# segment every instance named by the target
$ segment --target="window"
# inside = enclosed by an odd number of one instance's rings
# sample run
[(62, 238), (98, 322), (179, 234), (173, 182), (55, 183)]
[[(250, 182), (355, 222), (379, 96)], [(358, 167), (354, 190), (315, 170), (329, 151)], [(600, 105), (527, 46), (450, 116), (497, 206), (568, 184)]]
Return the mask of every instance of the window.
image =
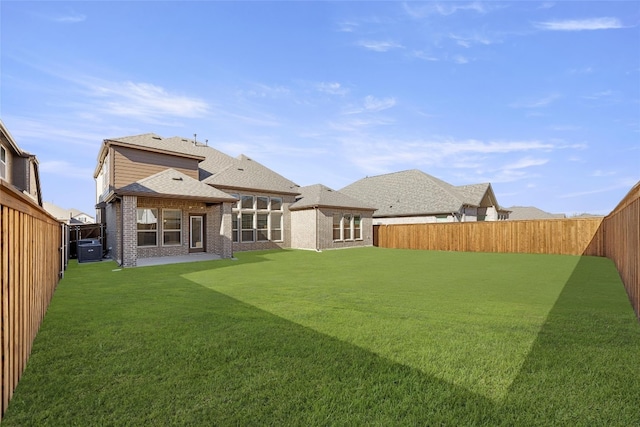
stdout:
[(252, 242), (255, 240), (254, 233), (254, 229), (253, 222), (254, 214), (250, 213), (240, 213), (241, 220), (242, 232), (241, 230), (242, 242)]
[(269, 199), (268, 197), (260, 196), (259, 196), (255, 199), (257, 199), (257, 209), (260, 210), (266, 210), (268, 209)]
[(283, 237), (282, 232), (283, 216), (282, 212), (283, 208), (283, 199), (279, 197), (258, 196), (248, 195), (233, 195), (241, 200), (232, 210), (233, 214), (233, 242), (282, 241)]
[(353, 236), (355, 240), (361, 240), (362, 238), (362, 227), (361, 216), (359, 215), (354, 215), (353, 219), (354, 231), (354, 236)]
[(0, 146), (0, 178), (5, 179), (6, 179), (7, 171), (6, 163), (7, 161), (7, 156), (6, 151), (4, 147)]
[(244, 209), (254, 209), (254, 200), (253, 196), (241, 196), (241, 208)]
[(282, 210), (282, 198), (271, 197), (271, 209), (272, 211), (277, 210)]
[(271, 241), (283, 241), (282, 234), (282, 213), (278, 213), (272, 212), (271, 215), (271, 221), (270, 225), (271, 231)]
[(182, 223), (182, 210), (163, 210), (163, 245), (167, 246), (172, 245), (181, 245)]
[(343, 239), (346, 240), (351, 240), (352, 238), (352, 217), (350, 214), (347, 214), (343, 215)]
[(259, 213), (257, 216), (257, 241), (268, 241), (268, 214)]
[(239, 241), (239, 237), (238, 233), (239, 229), (239, 214), (233, 212), (232, 217), (232, 230), (233, 228), (232, 240), (233, 242), (237, 242)]
[(342, 240), (341, 227), (342, 215), (340, 214), (333, 214), (333, 240)]
[(142, 247), (147, 246), (157, 246), (157, 209), (139, 208), (137, 210), (137, 245)]
[(360, 215), (333, 213), (333, 241), (362, 240), (362, 220)]
[(449, 222), (449, 216), (447, 215), (436, 215), (436, 222)]

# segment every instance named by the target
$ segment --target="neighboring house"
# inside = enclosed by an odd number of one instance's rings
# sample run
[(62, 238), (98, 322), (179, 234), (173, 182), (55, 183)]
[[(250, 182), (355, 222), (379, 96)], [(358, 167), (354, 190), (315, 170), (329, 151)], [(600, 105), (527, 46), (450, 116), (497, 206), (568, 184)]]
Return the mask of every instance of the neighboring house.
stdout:
[(76, 209), (65, 209), (58, 206), (52, 203), (48, 202), (43, 202), (43, 208), (59, 221), (68, 224), (82, 224), (93, 223), (95, 222), (93, 218), (87, 214)]
[(509, 216), (509, 220), (523, 220), (546, 219), (561, 219), (566, 218), (566, 215), (561, 213), (557, 214), (546, 212), (538, 208), (531, 206), (513, 206), (508, 208), (511, 212)]
[[(183, 255), (193, 252), (208, 252), (227, 259), (236, 251), (278, 248), (294, 248), (301, 242), (296, 233), (306, 233), (308, 228), (321, 229), (314, 224), (302, 223), (294, 227), (290, 210), (300, 193), (300, 186), (246, 156), (232, 157), (204, 144), (180, 137), (166, 138), (150, 133), (142, 135), (104, 140), (98, 156), (98, 163), (94, 173), (97, 190), (97, 214), (100, 222), (106, 224), (107, 247), (112, 257), (125, 266), (135, 266), (138, 258)], [(337, 239), (336, 247), (354, 246), (371, 244), (371, 229), (365, 229), (366, 208), (353, 201), (344, 213), (358, 212), (363, 227), (359, 238)], [(355, 216), (350, 219), (349, 227), (356, 227)], [(334, 233), (331, 227), (326, 233)]]
[(40, 183), (38, 162), (36, 156), (28, 153), (20, 149), (2, 121), (0, 119), (0, 179), (11, 184), (15, 188), (35, 201), (40, 206), (42, 206), (42, 199)]
[(396, 224), (450, 222), (491, 221), (506, 220), (509, 216), (509, 211), (500, 207), (490, 183), (459, 186), (454, 186), (416, 169), (364, 178), (345, 187), (340, 192), (363, 201), (368, 205), (376, 207), (373, 217), (373, 224)]
[(300, 193), (293, 204), (288, 207), (291, 212), (292, 234), (292, 246), (297, 248), (318, 250), (333, 249), (356, 246), (372, 246), (372, 215), (375, 209), (363, 202), (320, 184), (299, 188)]

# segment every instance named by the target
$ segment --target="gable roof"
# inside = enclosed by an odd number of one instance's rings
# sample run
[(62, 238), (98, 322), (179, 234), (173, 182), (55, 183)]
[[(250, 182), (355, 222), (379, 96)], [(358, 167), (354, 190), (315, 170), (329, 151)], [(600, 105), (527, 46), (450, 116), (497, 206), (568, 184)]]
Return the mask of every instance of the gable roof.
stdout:
[(221, 191), (192, 178), (185, 174), (170, 168), (116, 190), (118, 195), (133, 195), (147, 197), (168, 197), (182, 199), (189, 199), (210, 202), (232, 202), (238, 200), (234, 197)]
[(94, 178), (99, 173), (100, 165), (106, 154), (106, 148), (108, 144), (122, 145), (169, 154), (191, 157), (199, 161), (199, 181), (218, 187), (234, 189), (257, 190), (287, 194), (298, 194), (298, 185), (252, 159), (244, 155), (234, 158), (212, 147), (187, 138), (177, 137), (164, 138), (154, 133), (149, 133), (140, 135), (106, 139), (98, 157), (98, 165), (94, 173)]
[(491, 185), (487, 183), (461, 186), (457, 187), (421, 171), (415, 169), (404, 171), (364, 178), (347, 186), (340, 191), (352, 197), (359, 198), (370, 205), (378, 207), (373, 217), (408, 216), (427, 215), (457, 212), (465, 205), (474, 206), (480, 206), (484, 198), (489, 196), (492, 202), (497, 206)]
[(289, 210), (298, 210), (316, 207), (322, 207), (341, 208), (359, 210), (375, 211), (374, 207), (341, 192), (333, 190), (321, 184), (317, 184), (299, 188), (300, 196), (296, 197), (296, 202), (289, 206)]
[(516, 220), (539, 219), (559, 219), (566, 218), (566, 214), (555, 214), (547, 212), (535, 207), (531, 206), (513, 206), (508, 208), (511, 212), (509, 216), (509, 220)]
[(299, 194), (299, 186), (288, 179), (248, 157), (244, 155), (240, 155), (234, 162), (218, 173), (214, 174), (203, 180), (204, 183), (223, 188), (243, 190), (259, 190), (267, 192), (290, 194)]

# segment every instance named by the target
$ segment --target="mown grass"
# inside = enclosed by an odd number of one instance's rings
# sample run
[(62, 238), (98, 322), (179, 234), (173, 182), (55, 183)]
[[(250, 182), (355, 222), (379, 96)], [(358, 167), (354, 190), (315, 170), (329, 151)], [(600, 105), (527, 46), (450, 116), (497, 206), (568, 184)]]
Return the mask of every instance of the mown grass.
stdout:
[(112, 263), (71, 265), (55, 296), (33, 348), (32, 356), (2, 424), (7, 425), (555, 425), (640, 425), (640, 364), (640, 330), (612, 262), (602, 258), (525, 255), (444, 253), (366, 248), (319, 253), (296, 251), (237, 253), (238, 261), (229, 260), (120, 270)]

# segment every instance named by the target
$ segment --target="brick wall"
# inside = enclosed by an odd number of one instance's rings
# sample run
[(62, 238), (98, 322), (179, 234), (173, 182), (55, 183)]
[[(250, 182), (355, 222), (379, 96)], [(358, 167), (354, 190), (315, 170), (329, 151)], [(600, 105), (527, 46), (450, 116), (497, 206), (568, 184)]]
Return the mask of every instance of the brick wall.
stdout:
[(106, 225), (106, 236), (107, 248), (109, 251), (109, 256), (114, 260), (121, 264), (120, 251), (120, 227), (119, 229), (121, 203), (118, 201), (112, 201), (114, 202), (106, 204), (104, 212)]
[(128, 267), (136, 266), (137, 260), (137, 229), (136, 220), (137, 196), (123, 196), (122, 201), (122, 261), (121, 266)]
[[(320, 208), (318, 218), (318, 245), (320, 250), (331, 249), (336, 249), (352, 247), (373, 246), (373, 230), (372, 213), (353, 210), (342, 210), (336, 209)], [(333, 213), (343, 214), (360, 215), (362, 224), (362, 239), (358, 240), (338, 241), (333, 241)]]
[[(281, 197), (283, 200), (283, 225), (282, 234), (283, 240), (279, 242), (268, 241), (242, 242), (233, 242), (232, 245), (233, 252), (287, 248), (291, 248), (292, 231), (291, 220), (291, 212), (288, 210), (290, 205), (295, 202), (295, 196), (284, 196), (281, 194), (253, 192), (240, 192), (240, 194), (258, 196)], [(236, 194), (234, 191), (228, 190), (228, 194)]]
[[(219, 255), (224, 258), (232, 257), (230, 242), (231, 236), (231, 204), (225, 204), (226, 208), (221, 204), (216, 204), (209, 206), (203, 202), (175, 199), (141, 198), (138, 201), (138, 208), (153, 208), (158, 209), (158, 217), (159, 225), (162, 224), (163, 209), (180, 209), (182, 213), (182, 241), (180, 245), (163, 246), (162, 241), (162, 226), (159, 227), (158, 238), (158, 245), (154, 247), (137, 248), (138, 258), (187, 255), (189, 251), (189, 243), (190, 215), (205, 215), (205, 252)], [(225, 221), (229, 224), (225, 229), (223, 225)], [(224, 210), (228, 211), (225, 219)]]
[(291, 211), (291, 227), (293, 231), (291, 238), (291, 247), (298, 249), (309, 249), (313, 250), (317, 249), (316, 220), (317, 211), (314, 209), (305, 209), (301, 210)]

